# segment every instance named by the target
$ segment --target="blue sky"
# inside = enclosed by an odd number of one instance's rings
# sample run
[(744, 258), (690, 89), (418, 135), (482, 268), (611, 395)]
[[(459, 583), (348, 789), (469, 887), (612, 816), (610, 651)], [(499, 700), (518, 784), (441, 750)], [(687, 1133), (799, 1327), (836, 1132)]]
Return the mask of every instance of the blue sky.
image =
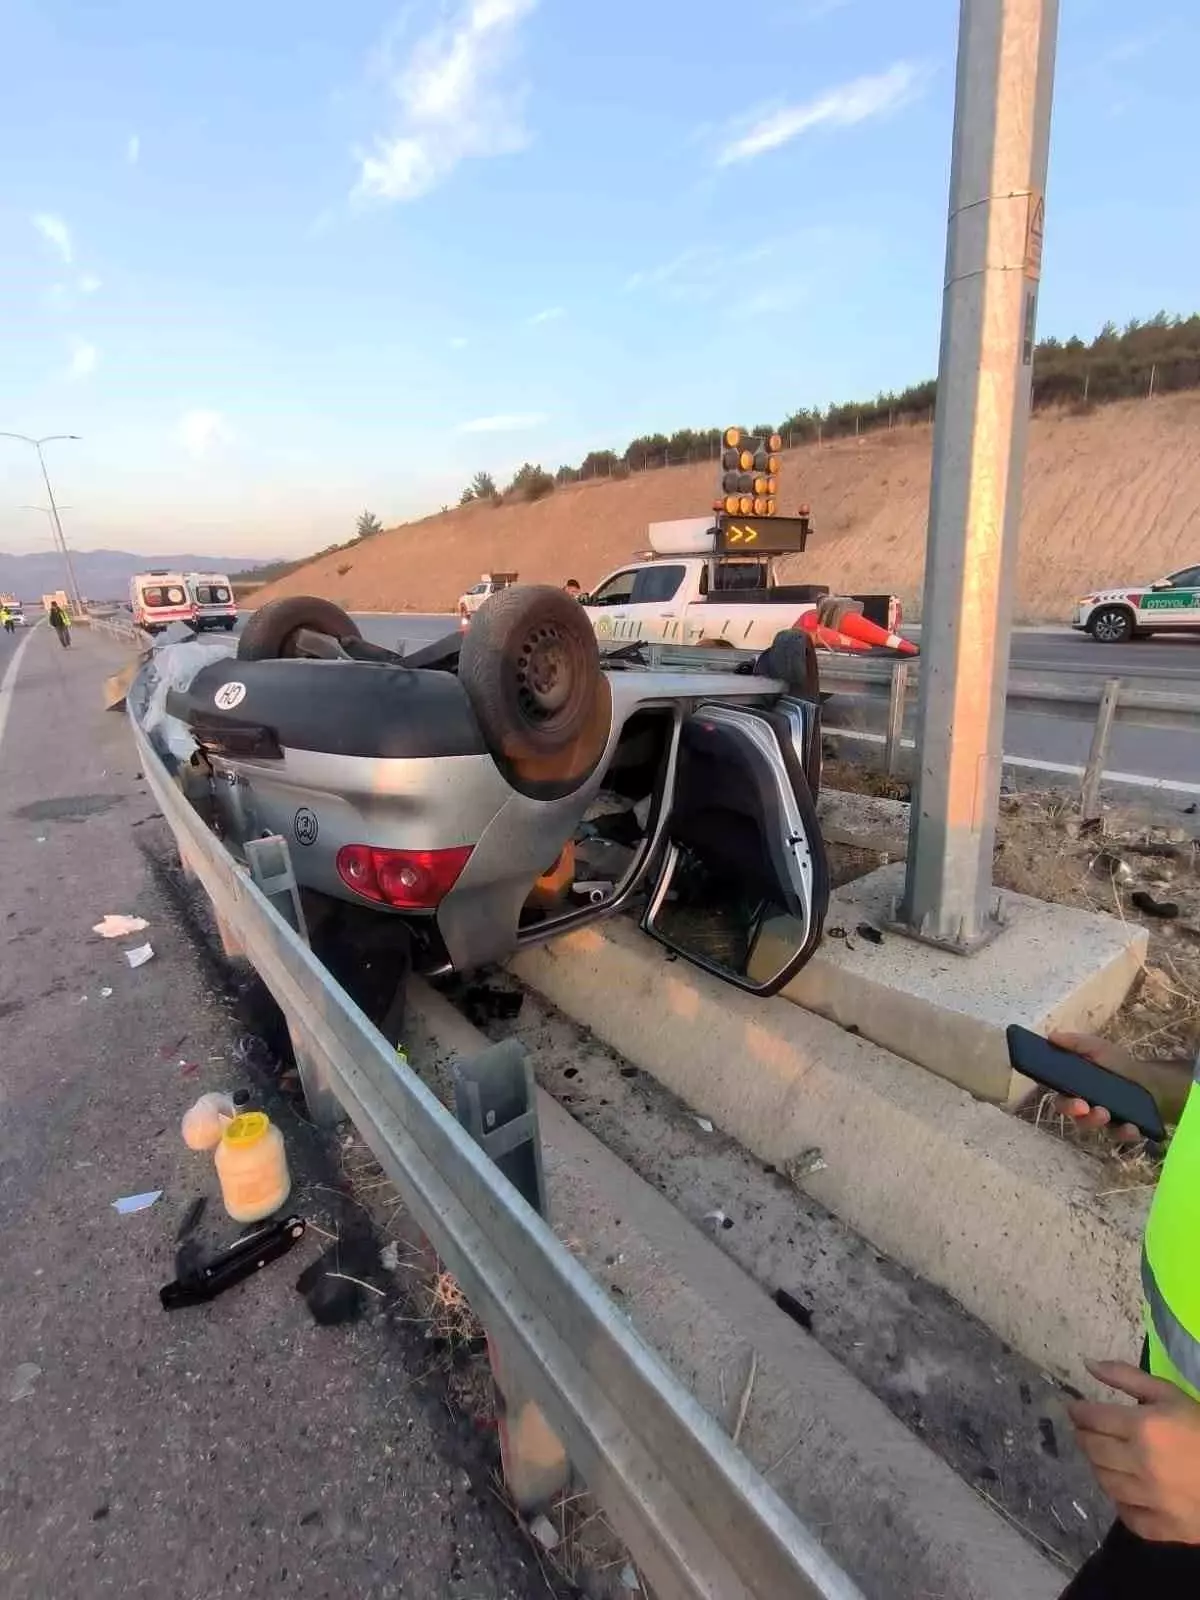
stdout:
[[(363, 505), (390, 522), (453, 502), (476, 467), (504, 475), (526, 458), (551, 468), (644, 431), (756, 421), (918, 380), (936, 370), (957, 17), (953, 0), (761, 0), (749, 9), (711, 0), (449, 0), (396, 7), (368, 0), (344, 8), (303, 0), (171, 6), (147, 0), (4, 0), (5, 86), (0, 102), (0, 428), (83, 437), (49, 449), (69, 536), (76, 545), (293, 554), (346, 536)], [(1200, 25), (1184, 3), (1065, 0), (1061, 24), (1039, 332), (1093, 334), (1104, 320), (1199, 308), (1200, 210), (1194, 106)], [(0, 549), (35, 549), (47, 539), (33, 453), (0, 440)]]

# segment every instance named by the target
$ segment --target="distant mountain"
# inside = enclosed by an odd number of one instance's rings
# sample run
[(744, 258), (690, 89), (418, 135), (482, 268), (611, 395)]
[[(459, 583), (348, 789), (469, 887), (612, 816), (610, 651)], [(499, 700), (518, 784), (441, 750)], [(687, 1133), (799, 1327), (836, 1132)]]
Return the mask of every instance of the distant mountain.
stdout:
[[(77, 580), (84, 597), (93, 600), (118, 600), (127, 597), (129, 580), (134, 574), (156, 568), (178, 571), (242, 572), (266, 565), (265, 561), (240, 557), (187, 554), (147, 555), (121, 551), (72, 551), (72, 560)], [(52, 552), (13, 555), (0, 551), (0, 592), (10, 593), (27, 602), (66, 586), (64, 567), (61, 557)]]

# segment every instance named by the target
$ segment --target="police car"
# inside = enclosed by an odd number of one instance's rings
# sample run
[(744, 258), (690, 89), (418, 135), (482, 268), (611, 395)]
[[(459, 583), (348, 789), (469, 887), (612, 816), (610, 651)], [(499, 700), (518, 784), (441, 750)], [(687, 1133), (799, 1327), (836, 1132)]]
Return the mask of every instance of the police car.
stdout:
[(1122, 643), (1134, 638), (1146, 638), (1157, 632), (1200, 632), (1200, 566), (1191, 566), (1148, 584), (1106, 590), (1084, 596), (1077, 601), (1071, 626), (1090, 633), (1098, 643)]

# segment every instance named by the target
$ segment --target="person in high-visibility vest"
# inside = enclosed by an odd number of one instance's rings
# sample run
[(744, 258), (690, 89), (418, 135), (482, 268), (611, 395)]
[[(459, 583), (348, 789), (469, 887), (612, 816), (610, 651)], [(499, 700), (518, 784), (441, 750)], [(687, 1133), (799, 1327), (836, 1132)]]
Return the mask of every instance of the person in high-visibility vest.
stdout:
[[(1175, 1124), (1144, 1237), (1142, 1267), (1146, 1336), (1141, 1367), (1119, 1360), (1087, 1361), (1088, 1369), (1101, 1384), (1138, 1403), (1075, 1401), (1068, 1407), (1077, 1440), (1119, 1517), (1105, 1540), (1064, 1593), (1062, 1600), (1167, 1600), (1177, 1596), (1200, 1597), (1200, 1087), (1200, 1062), (1138, 1061), (1114, 1043), (1088, 1035), (1058, 1034), (1051, 1041), (1150, 1089), (1167, 1122)], [(1108, 1111), (1076, 1099), (1060, 1098), (1057, 1109), (1082, 1127), (1100, 1129), (1110, 1122)], [(1111, 1129), (1119, 1141), (1140, 1138), (1135, 1127)]]
[(15, 632), (15, 621), (10, 611), (7, 606), (0, 606), (0, 623), (3, 627), (5, 632), (12, 634)]
[(50, 625), (59, 637), (60, 644), (65, 648), (70, 648), (70, 618), (68, 612), (55, 600), (50, 607), (48, 618)]

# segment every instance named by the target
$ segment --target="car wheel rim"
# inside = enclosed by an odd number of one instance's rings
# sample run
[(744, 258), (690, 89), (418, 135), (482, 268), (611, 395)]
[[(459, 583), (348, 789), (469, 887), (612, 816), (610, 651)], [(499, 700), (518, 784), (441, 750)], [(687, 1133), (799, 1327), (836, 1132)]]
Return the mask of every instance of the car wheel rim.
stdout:
[(1124, 619), (1117, 614), (1111, 613), (1104, 613), (1097, 619), (1096, 630), (1098, 637), (1107, 642), (1112, 642), (1120, 639), (1123, 635), (1125, 628)]
[(522, 713), (529, 722), (544, 724), (554, 720), (567, 708), (576, 686), (569, 643), (555, 627), (543, 625), (531, 630), (521, 645), (517, 663), (518, 699)]

